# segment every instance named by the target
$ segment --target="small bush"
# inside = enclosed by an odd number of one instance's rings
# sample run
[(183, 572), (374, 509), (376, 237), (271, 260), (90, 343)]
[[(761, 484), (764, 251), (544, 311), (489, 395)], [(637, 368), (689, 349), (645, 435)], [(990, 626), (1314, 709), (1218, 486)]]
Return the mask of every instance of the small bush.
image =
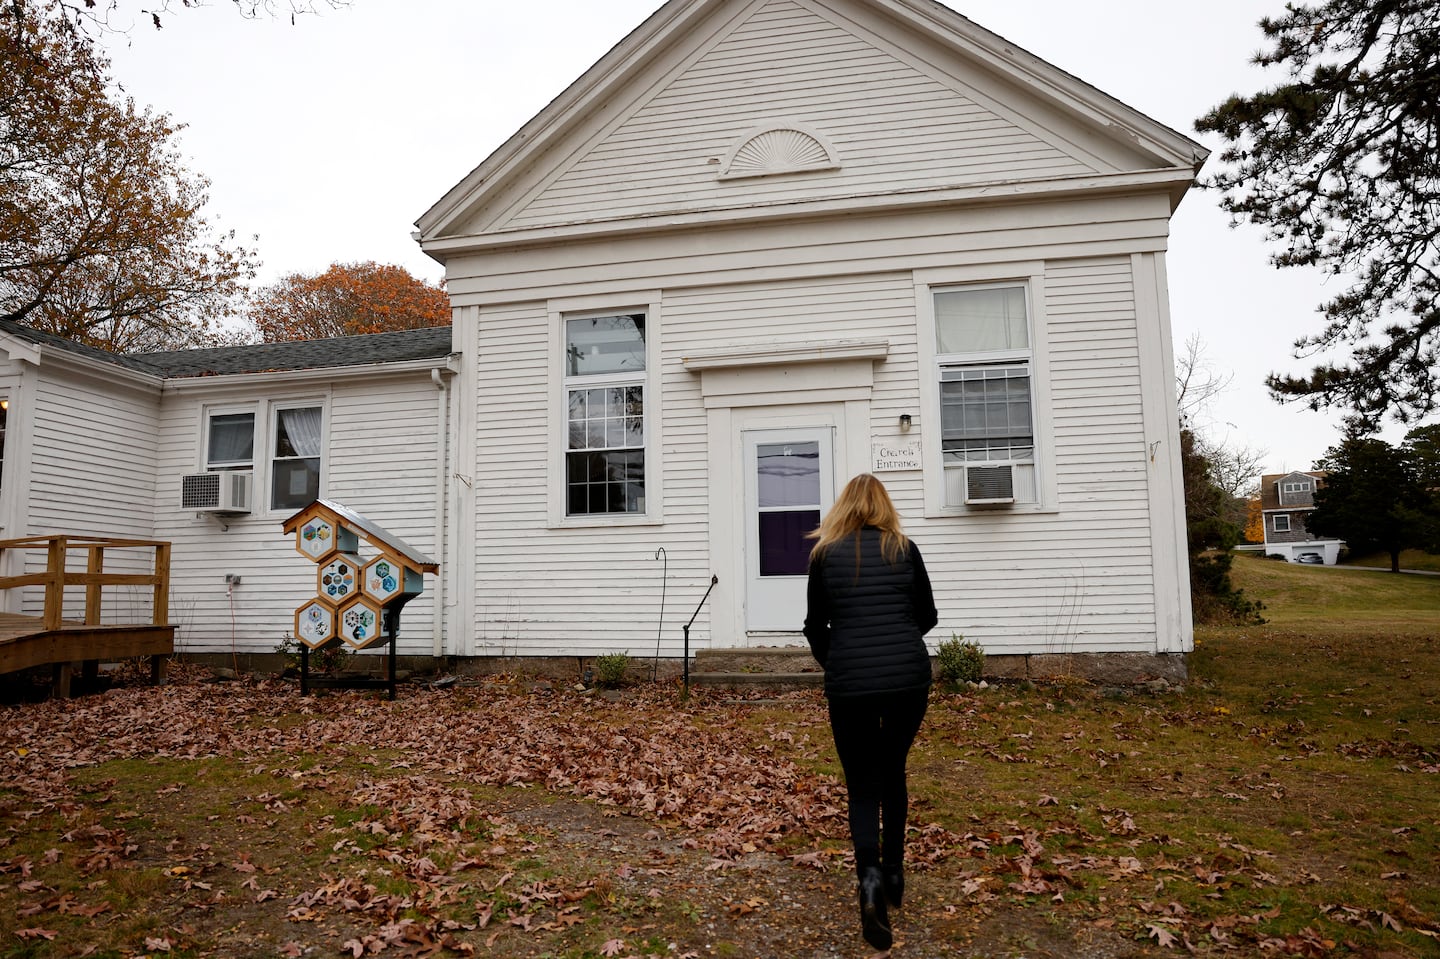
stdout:
[(1190, 565), (1191, 577), (1192, 615), (1196, 623), (1214, 625), (1261, 625), (1267, 622), (1260, 612), (1265, 608), (1263, 602), (1246, 597), (1241, 589), (1235, 588), (1229, 578), (1233, 557), (1229, 552), (1192, 556)]
[[(337, 674), (348, 668), (354, 652), (341, 643), (318, 650), (311, 650), (309, 658), (310, 671), (318, 673)], [(287, 632), (276, 648), (276, 652), (284, 656), (287, 672), (299, 673), (305, 647)]]
[(600, 686), (606, 688), (615, 688), (623, 684), (630, 662), (630, 655), (617, 652), (596, 657), (594, 664), (594, 672), (596, 683)]
[(937, 660), (941, 678), (952, 684), (980, 681), (983, 673), (984, 651), (980, 645), (964, 641), (962, 636), (953, 633), (951, 639), (941, 642), (937, 649)]

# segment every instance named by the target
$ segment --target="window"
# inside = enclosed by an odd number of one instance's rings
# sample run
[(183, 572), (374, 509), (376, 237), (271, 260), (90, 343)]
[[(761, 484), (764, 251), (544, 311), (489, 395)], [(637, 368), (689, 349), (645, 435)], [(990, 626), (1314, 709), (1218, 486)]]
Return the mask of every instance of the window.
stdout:
[(1283, 491), (1287, 493), (1308, 492), (1311, 488), (1310, 482), (1288, 482), (1283, 485)]
[(938, 290), (933, 293), (942, 459), (946, 477), (945, 506), (962, 506), (966, 502), (965, 467), (975, 464), (1003, 464), (1011, 467), (1016, 501), (1034, 501), (1035, 448), (1032, 381), (1032, 354), (1026, 290), (1021, 284)]
[(643, 312), (570, 318), (565, 320), (564, 390), (566, 394), (565, 495), (567, 516), (646, 513), (645, 414), (646, 316)]
[(251, 412), (227, 412), (223, 413), (211, 413), (208, 418), (205, 465), (207, 470), (244, 469), (252, 467), (255, 429), (255, 414)]
[(318, 407), (276, 408), (273, 433), (274, 439), (271, 464), (271, 509), (301, 509), (319, 498), (322, 440), (322, 410)]
[(1273, 519), (1273, 527), (1275, 532), (1289, 532), (1291, 529), (1291, 519), (1289, 515), (1275, 515)]
[(9, 405), (9, 399), (0, 399), (0, 482), (3, 482), (3, 464)]

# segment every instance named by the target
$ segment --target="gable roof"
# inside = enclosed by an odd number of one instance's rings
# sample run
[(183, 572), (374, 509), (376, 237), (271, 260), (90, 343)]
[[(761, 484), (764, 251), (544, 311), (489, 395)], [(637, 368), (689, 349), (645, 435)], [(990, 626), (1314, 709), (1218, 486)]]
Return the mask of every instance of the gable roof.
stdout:
[(60, 336), (7, 321), (0, 321), (0, 332), (47, 350), (57, 350), (64, 354), (164, 380), (218, 375), (333, 368), (443, 358), (452, 352), (452, 328), (448, 326), (341, 337), (226, 347), (129, 354), (120, 354), (82, 344)]
[(1262, 475), (1260, 483), (1260, 497), (1262, 510), (1274, 510), (1285, 509), (1308, 510), (1313, 508), (1313, 504), (1281, 504), (1280, 499), (1280, 484), (1294, 477), (1316, 480), (1316, 486), (1322, 485), (1328, 472), (1322, 471), (1290, 471), (1285, 473), (1267, 474)]
[[(505, 219), (546, 176), (555, 176), (585, 161), (587, 153), (641, 108), (671, 88), (705, 53), (760, 12), (778, 18), (779, 0), (669, 0), (448, 192), (417, 221), (422, 246), (434, 256), (467, 246), (458, 239), (517, 227)], [(1102, 178), (1148, 171), (1150, 184), (1162, 183), (1177, 203), (1208, 151), (1201, 145), (1021, 49), (934, 0), (788, 0), (782, 5), (794, 16), (808, 13), (811, 21), (870, 39), (896, 55), (896, 63), (932, 78), (954, 79), (944, 68), (958, 64), (1058, 116), (1087, 135), (1135, 158), (1131, 170), (1089, 170)], [(601, 211), (601, 221), (650, 213), (641, 204), (651, 184), (621, 181), (611, 185), (577, 173), (572, 192), (610, 199), (621, 193), (632, 206), (625, 211)], [(764, 69), (810, 51), (817, 34), (796, 30), (782, 34), (792, 50), (772, 50), (763, 67), (753, 59), (711, 65), (707, 73), (719, 83), (734, 81), (727, 71)], [(534, 220), (517, 225), (545, 231), (546, 239), (558, 239), (557, 223)], [(718, 99), (740, 114), (753, 98), (748, 90), (745, 96), (723, 96)], [(732, 215), (764, 215), (758, 204), (737, 198)], [(710, 179), (733, 159), (736, 140), (725, 162), (711, 155)], [(1013, 184), (1026, 178), (996, 174), (989, 181)], [(659, 211), (692, 214), (704, 204), (697, 200), (691, 208)], [(1059, 176), (1053, 174), (1033, 180), (1053, 184)], [(622, 155), (625, 144), (616, 144), (610, 154)], [(908, 51), (922, 47), (927, 53), (911, 56)]]

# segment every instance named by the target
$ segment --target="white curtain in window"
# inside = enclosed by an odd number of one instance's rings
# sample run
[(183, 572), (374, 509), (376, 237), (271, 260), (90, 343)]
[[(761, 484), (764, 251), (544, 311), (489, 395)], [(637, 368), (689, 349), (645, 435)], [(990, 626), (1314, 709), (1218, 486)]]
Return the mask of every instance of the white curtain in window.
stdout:
[(254, 431), (254, 413), (238, 414), (219, 414), (211, 416), (209, 441), (208, 460), (212, 463), (248, 463), (252, 458)]
[[(298, 408), (280, 410), (278, 414), (281, 427), (281, 436), (288, 440), (293, 455), (301, 457), (319, 457), (321, 453), (321, 408)], [(277, 451), (277, 455), (285, 455), (283, 444)]]

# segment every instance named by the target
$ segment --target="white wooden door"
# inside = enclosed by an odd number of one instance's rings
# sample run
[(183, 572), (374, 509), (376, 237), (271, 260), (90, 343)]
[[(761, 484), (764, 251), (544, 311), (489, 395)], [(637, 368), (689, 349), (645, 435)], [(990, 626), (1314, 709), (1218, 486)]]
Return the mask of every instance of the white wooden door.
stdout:
[(745, 464), (746, 629), (750, 632), (800, 631), (805, 616), (808, 555), (814, 542), (805, 535), (815, 529), (834, 497), (833, 428), (813, 428), (756, 430), (743, 432)]

